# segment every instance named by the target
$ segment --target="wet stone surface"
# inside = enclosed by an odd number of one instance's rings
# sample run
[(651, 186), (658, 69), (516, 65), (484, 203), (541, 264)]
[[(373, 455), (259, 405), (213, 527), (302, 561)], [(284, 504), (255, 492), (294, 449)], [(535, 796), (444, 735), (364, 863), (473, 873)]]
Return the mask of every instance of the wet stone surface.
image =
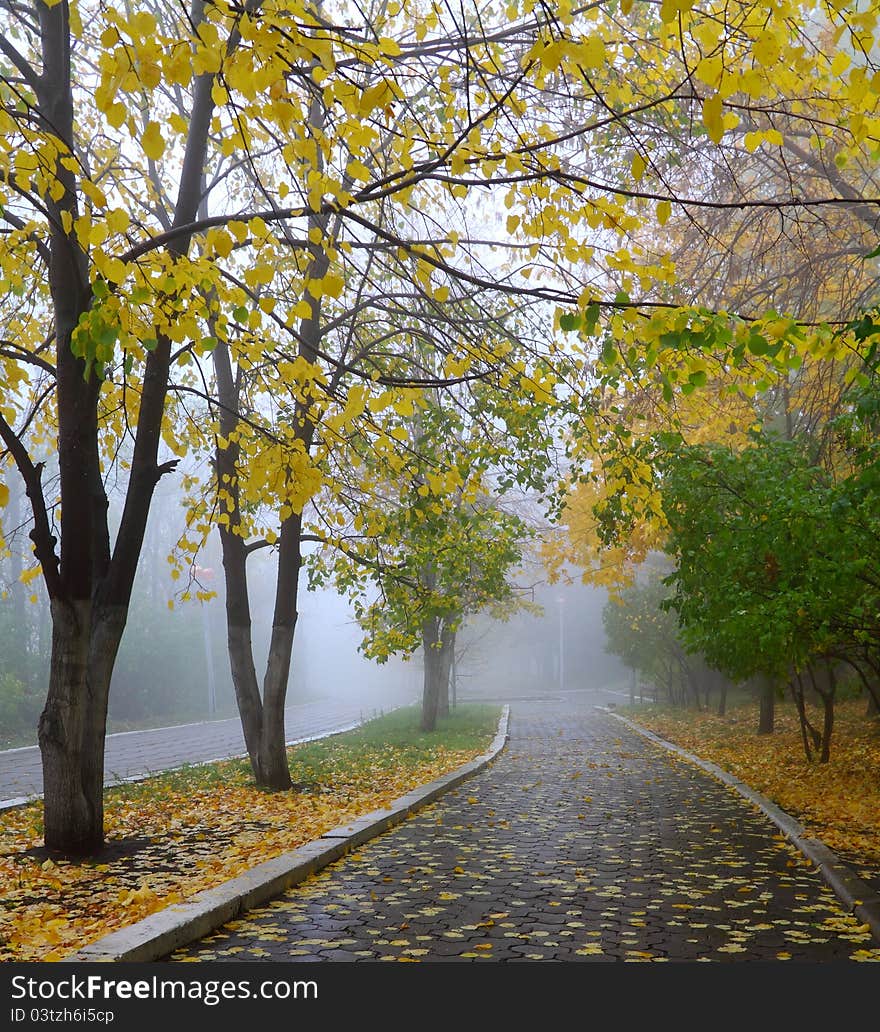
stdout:
[(596, 697), (583, 693), (558, 702), (517, 702), (512, 710), (509, 745), (493, 765), (400, 826), (366, 844), (276, 900), (172, 956), (171, 960), (359, 961), (706, 960), (880, 960), (878, 944), (838, 903), (819, 875), (756, 808), (705, 773), (629, 731), (595, 707)]

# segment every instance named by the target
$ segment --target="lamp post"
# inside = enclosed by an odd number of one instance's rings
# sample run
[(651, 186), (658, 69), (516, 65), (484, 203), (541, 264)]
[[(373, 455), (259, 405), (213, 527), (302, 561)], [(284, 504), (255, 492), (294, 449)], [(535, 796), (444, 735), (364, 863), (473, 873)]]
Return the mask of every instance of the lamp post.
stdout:
[(557, 595), (558, 611), (559, 635), (559, 662), (558, 666), (559, 678), (559, 687), (560, 691), (564, 691), (565, 677), (565, 662), (564, 651), (565, 647), (564, 624), (564, 596)]

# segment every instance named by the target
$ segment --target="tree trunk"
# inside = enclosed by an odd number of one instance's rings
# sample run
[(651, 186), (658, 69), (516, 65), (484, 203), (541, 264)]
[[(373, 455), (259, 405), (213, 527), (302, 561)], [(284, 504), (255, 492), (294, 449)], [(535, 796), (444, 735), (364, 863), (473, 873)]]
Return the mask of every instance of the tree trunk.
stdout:
[(284, 713), (296, 618), (289, 624), (273, 625), (269, 654), (263, 686), (263, 715), (260, 739), (258, 785), (276, 791), (290, 788), (291, 782), (286, 749)]
[(442, 660), (440, 647), (439, 618), (431, 617), (426, 620), (422, 629), (422, 639), (424, 658), (424, 671), (421, 721), (420, 726), (423, 732), (433, 732), (436, 728), (439, 706), (442, 672)]
[[(810, 666), (811, 680), (815, 691), (822, 701), (823, 709), (823, 726), (821, 736), (819, 763), (827, 763), (830, 759), (830, 749), (834, 723), (834, 704), (837, 685), (835, 671), (830, 661), (816, 677), (816, 671)], [(821, 683), (824, 679), (825, 683)]]
[(444, 620), (444, 627), (441, 636), (440, 682), (438, 706), (438, 717), (448, 717), (450, 710), (450, 677), (455, 646), (455, 632), (447, 629), (447, 621)]
[(727, 677), (720, 673), (718, 674), (719, 698), (717, 713), (722, 717), (726, 715), (726, 708), (729, 683)]
[(285, 741), (284, 713), (297, 617), (298, 585), (302, 561), (301, 545), (302, 519), (298, 513), (283, 521), (278, 549), (278, 566), (274, 612), (269, 654), (263, 688), (263, 714), (260, 756), (260, 785), (273, 790), (283, 790), (289, 788), (291, 784)]
[(799, 673), (795, 672), (792, 677), (790, 684), (792, 695), (798, 715), (803, 747), (807, 762), (812, 762), (812, 751), (810, 741), (810, 734), (813, 730), (810, 724), (806, 713), (802, 681)]
[(822, 745), (820, 755), (820, 763), (829, 763), (831, 742), (834, 725), (834, 694), (832, 692), (827, 695), (823, 694), (823, 705), (824, 711), (823, 722)]
[(775, 685), (772, 678), (766, 675), (761, 677), (759, 685), (759, 718), (757, 731), (758, 735), (770, 734), (774, 733), (775, 715)]
[(253, 656), (252, 627), (246, 569), (246, 551), (241, 537), (221, 527), (220, 532), (226, 591), (227, 642), (231, 675), (246, 747), (255, 777), (258, 777), (260, 748), (262, 729), (262, 705)]
[(111, 675), (127, 616), (126, 607), (94, 608), (89, 602), (69, 603), (54, 600), (52, 604), (53, 636), (48, 696), (39, 723), (39, 740), (43, 767), (45, 843), (48, 848), (72, 856), (88, 855), (100, 849), (103, 842), (103, 797), (105, 728)]

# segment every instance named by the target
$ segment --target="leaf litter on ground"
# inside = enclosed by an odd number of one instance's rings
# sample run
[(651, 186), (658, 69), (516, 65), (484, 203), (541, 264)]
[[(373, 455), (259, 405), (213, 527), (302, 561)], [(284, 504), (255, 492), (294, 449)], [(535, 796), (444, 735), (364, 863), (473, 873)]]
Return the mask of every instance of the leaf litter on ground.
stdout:
[(42, 847), (41, 802), (0, 813), (0, 961), (58, 961), (100, 937), (234, 877), (257, 864), (295, 848), (360, 815), (389, 805), (395, 798), (462, 765), (486, 749), (497, 727), (498, 706), (459, 707), (432, 735), (419, 734), (417, 708), (397, 710), (348, 733), (290, 748), (289, 754), (293, 790), (274, 794), (254, 787), (246, 759), (183, 768), (105, 791), (106, 846), (100, 855), (78, 862), (54, 857)]
[(623, 710), (648, 729), (728, 771), (775, 802), (802, 823), (810, 835), (820, 838), (880, 893), (880, 721), (866, 717), (864, 700), (841, 700), (835, 707), (835, 726), (829, 763), (807, 762), (801, 742), (797, 713), (789, 702), (777, 703), (774, 734), (757, 735), (757, 708), (753, 705), (735, 706), (724, 717), (705, 711), (642, 707)]

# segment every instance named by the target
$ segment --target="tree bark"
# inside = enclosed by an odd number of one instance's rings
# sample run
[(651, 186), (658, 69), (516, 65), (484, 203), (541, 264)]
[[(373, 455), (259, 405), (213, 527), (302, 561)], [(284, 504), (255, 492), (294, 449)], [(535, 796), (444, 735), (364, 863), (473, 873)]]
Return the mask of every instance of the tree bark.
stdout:
[(775, 717), (775, 685), (772, 678), (766, 675), (761, 677), (759, 684), (759, 718), (757, 731), (758, 735), (770, 734), (774, 733)]
[(422, 628), (422, 639), (424, 658), (424, 668), (422, 710), (420, 727), (423, 732), (433, 732), (436, 728), (439, 706), (442, 675), (442, 660), (440, 646), (440, 618), (432, 617), (426, 620)]
[(830, 759), (830, 751), (834, 722), (834, 705), (837, 685), (835, 672), (831, 662), (825, 664), (823, 669), (817, 673), (811, 665), (809, 669), (812, 685), (823, 704), (823, 725), (819, 747), (820, 751), (819, 763), (827, 763)]
[(813, 757), (810, 739), (815, 733), (808, 719), (806, 712), (802, 680), (799, 673), (795, 672), (791, 679), (790, 686), (798, 715), (803, 747), (807, 762), (812, 762)]
[(438, 716), (445, 717), (449, 715), (450, 709), (450, 677), (452, 668), (455, 645), (455, 632), (448, 629), (448, 622), (444, 619), (444, 626), (441, 636), (441, 659), (439, 696), (438, 705)]

